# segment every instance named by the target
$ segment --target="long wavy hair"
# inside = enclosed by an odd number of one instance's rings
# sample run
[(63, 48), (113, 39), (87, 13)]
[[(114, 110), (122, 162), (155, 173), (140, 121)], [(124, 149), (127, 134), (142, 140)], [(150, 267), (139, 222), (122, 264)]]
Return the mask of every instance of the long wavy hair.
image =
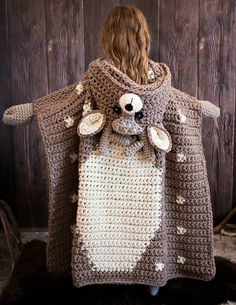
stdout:
[(101, 29), (99, 44), (105, 55), (111, 59), (114, 65), (133, 80), (139, 84), (146, 84), (150, 82), (148, 75), (148, 62), (151, 45), (151, 39), (146, 19), (141, 11), (136, 7), (129, 5), (116, 5), (109, 12)]

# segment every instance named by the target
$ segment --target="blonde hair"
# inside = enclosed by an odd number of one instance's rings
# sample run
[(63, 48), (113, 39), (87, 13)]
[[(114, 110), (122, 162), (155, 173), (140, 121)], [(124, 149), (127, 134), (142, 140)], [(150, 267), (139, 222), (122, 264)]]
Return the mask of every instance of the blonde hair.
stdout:
[(124, 73), (128, 75), (131, 79), (140, 84), (146, 84), (149, 82), (148, 71), (148, 63), (151, 44), (151, 40), (146, 19), (141, 11), (135, 7), (130, 5), (119, 5), (112, 8), (108, 14), (100, 32), (100, 39), (99, 44), (104, 53), (112, 60), (114, 65)]

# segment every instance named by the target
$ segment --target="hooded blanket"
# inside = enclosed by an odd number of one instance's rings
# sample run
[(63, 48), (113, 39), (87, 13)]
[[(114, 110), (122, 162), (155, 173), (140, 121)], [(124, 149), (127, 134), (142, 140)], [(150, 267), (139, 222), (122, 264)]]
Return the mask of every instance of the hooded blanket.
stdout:
[(210, 192), (202, 141), (201, 125), (203, 114), (214, 117), (219, 117), (219, 108), (207, 101), (201, 101), (171, 86), (171, 74), (168, 65), (149, 60), (153, 80), (145, 85), (139, 85), (114, 66), (108, 58), (98, 58), (90, 63), (80, 82), (28, 103), (11, 107), (5, 111), (3, 119), (5, 123), (15, 125), (30, 123), (32, 116), (36, 116), (44, 145), (48, 168), (49, 188), (49, 219), (48, 223), (49, 237), (47, 248), (47, 263), (49, 271), (63, 275), (71, 273), (75, 287), (103, 283), (142, 284), (164, 286), (169, 279), (180, 277), (193, 278), (208, 281), (215, 277), (215, 265), (213, 251), (213, 219)]

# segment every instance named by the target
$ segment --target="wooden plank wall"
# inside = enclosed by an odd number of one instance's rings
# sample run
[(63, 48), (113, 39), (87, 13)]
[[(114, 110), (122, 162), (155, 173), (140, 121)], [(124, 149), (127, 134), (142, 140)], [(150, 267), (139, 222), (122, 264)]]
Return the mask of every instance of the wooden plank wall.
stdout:
[[(202, 131), (213, 205), (214, 223), (218, 223), (236, 203), (236, 170), (235, 102), (235, 20), (236, 2), (232, 0), (135, 0), (131, 1), (105, 0), (101, 1), (95, 0), (0, 0), (0, 7), (0, 117), (7, 107), (32, 100), (80, 80), (90, 61), (102, 55), (98, 45), (99, 30), (108, 11), (115, 4), (132, 4), (141, 9), (147, 18), (152, 39), (151, 59), (167, 63), (171, 68), (173, 86), (201, 99), (207, 99), (221, 108), (221, 117), (217, 119), (204, 119)], [(44, 152), (35, 119), (31, 126), (24, 126), (16, 128), (5, 126), (0, 121), (0, 197), (6, 200), (12, 207), (21, 226), (34, 229), (47, 226), (47, 173)]]

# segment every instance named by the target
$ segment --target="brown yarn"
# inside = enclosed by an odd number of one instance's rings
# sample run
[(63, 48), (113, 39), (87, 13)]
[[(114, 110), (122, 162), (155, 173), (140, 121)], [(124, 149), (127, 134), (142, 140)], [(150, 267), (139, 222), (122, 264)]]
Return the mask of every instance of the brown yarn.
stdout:
[[(49, 271), (64, 274), (72, 274), (74, 285), (78, 287), (98, 283), (137, 283), (163, 286), (170, 278), (185, 277), (210, 281), (215, 275), (215, 266), (213, 254), (213, 225), (210, 192), (201, 135), (202, 105), (197, 99), (171, 86), (171, 74), (167, 65), (149, 60), (156, 76), (155, 82), (148, 85), (138, 85), (105, 59), (100, 58), (91, 62), (77, 89), (75, 84), (32, 102), (45, 147), (48, 167), (50, 191), (49, 200), (49, 241), (47, 249), (47, 261)], [(87, 226), (95, 210), (89, 207), (83, 196), (87, 196), (86, 187), (89, 187), (95, 199), (91, 204), (100, 208), (97, 202), (101, 192), (95, 179), (98, 175), (92, 172), (98, 161), (104, 166), (111, 158), (104, 154), (96, 155), (95, 151), (98, 146), (102, 132), (90, 136), (78, 138), (77, 126), (82, 117), (83, 104), (90, 102), (93, 109), (99, 110), (106, 115), (109, 125), (116, 116), (113, 109), (122, 94), (129, 92), (135, 93), (142, 99), (144, 116), (139, 125), (145, 127), (161, 123), (171, 136), (172, 148), (168, 153), (156, 149), (154, 163), (145, 159), (144, 150), (153, 155), (146, 148), (146, 137), (143, 141), (145, 149), (141, 148), (126, 158), (130, 158), (126, 171), (137, 170), (138, 175), (131, 178), (129, 182), (130, 191), (140, 189), (140, 197), (146, 190), (150, 195), (156, 187), (150, 184), (140, 185), (141, 179), (156, 179), (150, 174), (145, 178), (132, 163), (138, 164), (138, 155), (146, 168), (165, 178), (158, 186), (161, 194), (160, 209), (160, 225), (144, 246), (142, 236), (149, 234), (145, 230), (152, 218), (151, 209), (140, 200), (140, 207), (132, 212), (132, 203), (127, 200), (125, 204), (127, 211), (123, 208), (119, 211), (115, 209), (108, 209), (113, 221), (111, 228), (115, 228), (115, 222), (119, 221), (121, 229), (112, 235), (115, 241), (118, 236), (127, 237), (128, 232), (137, 242), (137, 247), (145, 248), (143, 252), (136, 255), (133, 263), (134, 252), (136, 251), (126, 239), (121, 242), (127, 245), (123, 250), (123, 256), (117, 260), (111, 246), (104, 248), (103, 243), (110, 243), (111, 239), (103, 240), (102, 230), (108, 225), (102, 222), (102, 216), (93, 221), (94, 228), (100, 228), (91, 233), (97, 238), (101, 238), (101, 262), (96, 247), (92, 250), (88, 247), (90, 240), (85, 240), (89, 235)], [(122, 154), (122, 145), (128, 145), (129, 141), (119, 141), (112, 135), (110, 145), (105, 148), (111, 150), (118, 165)], [(117, 169), (117, 174), (100, 181), (105, 188), (111, 181), (125, 177)], [(138, 215), (147, 215), (146, 225), (142, 218), (132, 218), (128, 227), (127, 213)], [(78, 208), (71, 196), (76, 195), (79, 187)], [(70, 155), (78, 154), (78, 161), (71, 162)], [(115, 191), (121, 184), (115, 182), (111, 184)], [(109, 163), (110, 169), (114, 171), (114, 163)], [(133, 265), (127, 270), (129, 264), (128, 257)], [(78, 218), (76, 223), (77, 212), (83, 213)], [(131, 231), (134, 227), (137, 223), (137, 230)], [(123, 217), (115, 218), (114, 213)], [(123, 234), (122, 228), (128, 228)], [(87, 186), (85, 181), (92, 181)], [(137, 236), (140, 231), (140, 240)], [(122, 201), (116, 203), (122, 205)]]

